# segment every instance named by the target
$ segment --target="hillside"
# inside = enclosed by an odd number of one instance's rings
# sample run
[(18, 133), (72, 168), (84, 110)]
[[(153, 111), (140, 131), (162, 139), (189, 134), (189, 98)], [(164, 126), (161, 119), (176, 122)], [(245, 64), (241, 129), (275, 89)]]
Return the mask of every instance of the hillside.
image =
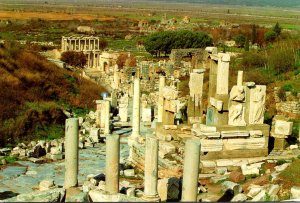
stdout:
[(100, 94), (104, 89), (85, 79), (73, 72), (62, 69), (49, 62), (43, 57), (31, 50), (18, 47), (16, 44), (11, 44), (0, 47), (0, 74), (1, 78), (0, 83), (0, 146), (26, 140), (43, 138), (49, 139), (61, 136), (64, 130), (63, 123), (64, 125), (65, 116), (62, 110), (66, 109), (76, 114), (85, 113), (90, 109), (95, 107), (94, 100), (98, 98)]
[(276, 0), (149, 0), (154, 2), (158, 2), (179, 3), (192, 3), (211, 4), (228, 5), (245, 6), (257, 6), (276, 7), (300, 7), (300, 2), (296, 0), (286, 0), (282, 1)]

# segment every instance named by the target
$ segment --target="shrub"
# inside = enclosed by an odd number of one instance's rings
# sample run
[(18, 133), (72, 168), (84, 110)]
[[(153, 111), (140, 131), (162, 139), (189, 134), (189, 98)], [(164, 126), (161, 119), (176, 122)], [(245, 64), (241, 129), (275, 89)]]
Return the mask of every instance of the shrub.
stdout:
[(288, 47), (276, 47), (270, 52), (269, 57), (269, 65), (275, 70), (277, 74), (285, 73), (294, 69), (295, 67), (295, 56), (292, 48)]
[(242, 65), (245, 69), (254, 68), (259, 68), (264, 67), (267, 62), (267, 60), (265, 56), (261, 53), (251, 52), (246, 52), (242, 54), (242, 59), (241, 63)]
[(281, 101), (286, 101), (286, 95), (285, 91), (282, 87), (278, 90), (278, 94), (277, 92), (279, 98), (280, 98)]
[(276, 165), (281, 165), (285, 163), (287, 163), (287, 161), (282, 159), (278, 159), (280, 160), (277, 160)]
[(266, 42), (271, 42), (275, 41), (275, 40), (277, 36), (277, 34), (273, 31), (269, 31), (264, 34), (264, 39), (265, 37)]
[(86, 57), (83, 52), (78, 52), (68, 51), (61, 54), (61, 60), (69, 65), (82, 68), (86, 65), (87, 61)]

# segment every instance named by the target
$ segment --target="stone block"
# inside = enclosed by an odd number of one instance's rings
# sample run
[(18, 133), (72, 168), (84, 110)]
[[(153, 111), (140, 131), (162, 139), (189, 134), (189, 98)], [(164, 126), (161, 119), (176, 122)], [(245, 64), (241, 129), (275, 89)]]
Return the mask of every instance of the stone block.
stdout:
[(202, 139), (200, 140), (201, 144), (201, 152), (207, 152), (222, 151), (223, 149), (223, 140), (212, 140)]
[(167, 130), (175, 130), (179, 127), (176, 125), (164, 125), (164, 129)]
[(293, 186), (291, 189), (291, 198), (294, 199), (300, 199), (300, 187), (297, 186)]
[(129, 177), (134, 177), (135, 176), (135, 172), (134, 169), (128, 169), (124, 170), (124, 176)]
[(177, 200), (179, 195), (179, 179), (172, 177), (174, 178), (166, 178), (158, 180), (158, 184), (157, 189), (158, 187), (158, 193), (161, 199), (161, 201), (172, 200)]
[(215, 161), (213, 161), (201, 160), (200, 162), (203, 168), (204, 167), (212, 167), (210, 168), (215, 167), (216, 167), (216, 165)]
[(249, 132), (247, 131), (221, 131), (221, 137), (223, 138), (227, 138), (242, 137), (249, 137)]
[(251, 130), (249, 131), (250, 137), (255, 138), (262, 137), (263, 135), (262, 131), (260, 130)]
[(244, 194), (240, 193), (236, 195), (231, 199), (231, 202), (243, 202), (247, 200), (247, 196)]
[(285, 150), (285, 149), (287, 146), (287, 142), (285, 138), (281, 138), (275, 137), (274, 140), (274, 150)]
[(228, 189), (233, 191), (234, 195), (236, 195), (242, 192), (242, 187), (238, 184), (230, 181), (226, 181), (222, 183), (222, 185), (225, 189), (225, 191), (228, 190)]
[(100, 128), (91, 128), (90, 131), (90, 139), (91, 137), (94, 143), (98, 143), (99, 142)]
[(292, 133), (293, 122), (291, 122), (280, 120), (276, 120), (275, 123), (274, 130), (275, 134), (287, 135), (291, 135)]
[(92, 190), (88, 192), (90, 199), (94, 202), (145, 202), (143, 199), (134, 197), (131, 197), (124, 194), (117, 193), (115, 194), (111, 194), (105, 191), (97, 190)]
[(266, 192), (267, 191), (264, 190), (260, 191), (256, 196), (255, 195), (251, 201), (257, 202), (260, 201), (264, 201), (266, 197)]
[(152, 117), (151, 108), (143, 108), (142, 111), (142, 122), (151, 122)]
[(272, 184), (269, 189), (267, 193), (271, 196), (273, 196), (277, 195), (280, 189), (280, 186), (276, 184), (272, 185), (274, 184)]
[(16, 201), (21, 202), (62, 202), (63, 199), (65, 195), (65, 189), (61, 188), (57, 188), (53, 189), (44, 191), (37, 191), (29, 193), (17, 195)]
[(173, 153), (175, 153), (176, 147), (172, 144), (168, 142), (162, 142), (164, 141), (160, 142), (159, 147), (159, 157), (163, 158), (167, 155), (169, 155)]
[(224, 140), (223, 142), (224, 144), (224, 148), (227, 150), (251, 149), (255, 150), (256, 149), (262, 149), (265, 147), (266, 143), (266, 141), (264, 137), (260, 138), (249, 138), (245, 139), (241, 138)]
[(249, 192), (247, 194), (248, 197), (252, 198), (254, 197), (263, 190), (262, 186), (256, 185), (252, 185), (248, 188)]
[(48, 180), (44, 180), (39, 183), (39, 190), (42, 191), (48, 190), (54, 187), (55, 186), (54, 181), (53, 179), (46, 179)]
[(227, 166), (233, 165), (233, 161), (229, 159), (220, 159), (216, 160), (216, 163), (218, 167)]

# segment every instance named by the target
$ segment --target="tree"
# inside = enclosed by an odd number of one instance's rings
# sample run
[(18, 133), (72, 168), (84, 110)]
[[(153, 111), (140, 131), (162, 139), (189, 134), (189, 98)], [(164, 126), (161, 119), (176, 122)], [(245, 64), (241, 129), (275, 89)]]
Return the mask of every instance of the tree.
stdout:
[(247, 36), (246, 38), (244, 47), (245, 51), (249, 51), (249, 40)]
[(87, 61), (86, 57), (83, 52), (80, 52), (68, 51), (63, 53), (62, 53), (61, 57), (61, 61), (65, 62), (66, 63), (71, 66), (82, 68), (86, 65)]
[(252, 36), (251, 34), (251, 40), (252, 44), (255, 44), (256, 42), (257, 33), (256, 29), (256, 25), (254, 23), (252, 26), (252, 34), (251, 32)]
[(240, 34), (241, 35), (237, 35), (234, 39), (238, 47), (244, 47), (246, 39), (246, 37), (245, 36)]
[(100, 39), (99, 42), (99, 49), (103, 50), (104, 49), (108, 46), (108, 42), (104, 39)]
[(204, 47), (212, 45), (212, 41), (211, 37), (208, 36), (208, 34), (200, 32), (194, 32), (186, 30), (183, 30), (179, 31), (169, 31), (157, 32), (149, 35), (145, 38), (144, 43), (144, 44), (146, 51), (153, 55), (160, 56), (162, 53), (166, 55), (171, 53), (172, 48), (173, 49), (177, 49), (196, 48), (204, 48)]
[(277, 22), (273, 28), (273, 30), (276, 34), (276, 36), (279, 36), (281, 33), (282, 28), (280, 26), (278, 22)]
[(277, 36), (277, 34), (273, 31), (269, 31), (265, 33), (264, 37), (266, 41), (267, 42), (271, 42), (275, 41), (275, 40)]

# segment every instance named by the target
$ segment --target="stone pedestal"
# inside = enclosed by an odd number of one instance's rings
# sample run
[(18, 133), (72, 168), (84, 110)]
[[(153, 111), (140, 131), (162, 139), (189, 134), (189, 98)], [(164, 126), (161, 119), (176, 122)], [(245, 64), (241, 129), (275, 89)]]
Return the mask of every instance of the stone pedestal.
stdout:
[(285, 148), (287, 147), (287, 142), (285, 138), (280, 138), (274, 137), (274, 150), (278, 150), (282, 151), (286, 149)]
[(135, 140), (136, 139), (139, 137), (140, 137), (140, 80), (137, 78), (135, 78), (134, 81), (134, 87), (133, 104), (133, 108), (132, 125), (132, 133), (130, 138)]
[(65, 126), (65, 171), (64, 188), (68, 189), (68, 188), (77, 186), (78, 184), (78, 153), (79, 133), (79, 123), (78, 118), (68, 118), (70, 119), (66, 119)]
[(197, 201), (198, 185), (199, 166), (200, 160), (200, 140), (192, 139), (188, 139), (190, 140), (187, 140), (185, 145), (184, 160), (183, 180), (182, 191), (182, 197), (181, 201), (188, 201), (193, 202)]
[(144, 200), (153, 202), (154, 201), (159, 201), (160, 199), (158, 195), (157, 189), (158, 173), (158, 141), (156, 137), (152, 135), (147, 135), (146, 138), (145, 160), (145, 174), (144, 181), (145, 179), (144, 186), (144, 194), (143, 198)]
[(120, 149), (120, 138), (118, 134), (114, 134), (112, 135), (107, 135), (106, 138), (106, 174), (105, 172), (106, 178), (105, 176), (106, 183), (105, 190), (110, 193), (112, 194), (120, 192), (119, 191), (119, 169)]

